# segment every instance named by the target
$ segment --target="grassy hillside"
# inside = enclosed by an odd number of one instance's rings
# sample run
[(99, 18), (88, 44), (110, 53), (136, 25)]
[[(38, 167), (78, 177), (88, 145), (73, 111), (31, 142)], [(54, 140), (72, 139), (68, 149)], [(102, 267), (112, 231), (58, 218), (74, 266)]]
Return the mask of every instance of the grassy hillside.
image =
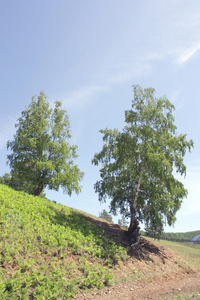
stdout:
[(168, 249), (172, 251), (178, 255), (186, 261), (187, 261), (188, 265), (192, 268), (200, 270), (200, 245), (198, 244), (194, 244), (178, 242), (162, 240), (157, 240), (155, 241), (151, 238), (149, 238), (147, 237), (148, 240), (153, 241), (160, 246), (162, 246), (166, 249)]
[(176, 249), (170, 248), (191, 263), (190, 266), (178, 256), (168, 250), (169, 242), (165, 241), (165, 248), (158, 246), (150, 239), (146, 240), (142, 238), (139, 246), (135, 248), (130, 248), (125, 231), (117, 225), (100, 219), (84, 213), (50, 201), (44, 198), (31, 196), (21, 192), (17, 192), (6, 186), (0, 184), (0, 299), (30, 299), (49, 299), (53, 300), (64, 299), (71, 299), (76, 293), (79, 300), (79, 295), (95, 288), (99, 289), (109, 285), (113, 282), (131, 284), (135, 281), (149, 278), (150, 281), (155, 276), (164, 276), (173, 272), (180, 272), (193, 266), (199, 261), (199, 245), (189, 245), (190, 248), (183, 251), (182, 243), (177, 243)]
[(126, 251), (122, 246), (118, 245), (106, 235), (104, 231), (88, 221), (87, 217), (80, 213), (62, 205), (56, 204), (43, 198), (28, 195), (23, 192), (17, 192), (4, 185), (0, 185), (0, 299), (68, 299), (75, 293), (81, 289), (100, 288), (109, 284), (112, 278), (112, 274), (110, 267), (116, 265), (122, 260), (126, 259)]

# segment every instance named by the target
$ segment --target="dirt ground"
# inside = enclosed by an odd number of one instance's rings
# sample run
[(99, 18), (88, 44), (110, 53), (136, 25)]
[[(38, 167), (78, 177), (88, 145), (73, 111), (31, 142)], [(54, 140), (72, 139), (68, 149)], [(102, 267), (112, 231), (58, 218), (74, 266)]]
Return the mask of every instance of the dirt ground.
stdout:
[(200, 300), (200, 273), (190, 272), (180, 272), (178, 273), (172, 273), (165, 277), (156, 277), (150, 280), (141, 280), (130, 283), (119, 284), (109, 288), (94, 292), (88, 295), (79, 295), (76, 299), (88, 300), (91, 299), (98, 300), (102, 299), (109, 300), (121, 299), (126, 300), (131, 300), (136, 299), (140, 300), (151, 299), (170, 298), (170, 297), (178, 295), (181, 293), (198, 292), (197, 296)]
[(152, 299), (169, 298), (180, 294), (181, 293), (190, 293), (197, 292), (196, 299), (200, 299), (200, 271), (189, 268), (184, 260), (174, 253), (169, 250), (157, 245), (142, 238), (140, 244), (137, 248), (132, 249), (128, 244), (124, 230), (117, 225), (104, 221), (94, 220), (93, 218), (92, 222), (101, 227), (117, 241), (130, 248), (129, 257), (127, 261), (122, 263), (114, 272), (115, 276), (115, 283), (112, 287), (107, 287), (101, 290), (94, 290), (88, 294), (75, 295), (73, 299), (88, 300), (98, 300), (102, 299), (109, 300), (117, 300), (121, 299), (126, 300), (131, 300), (135, 299), (139, 300)]

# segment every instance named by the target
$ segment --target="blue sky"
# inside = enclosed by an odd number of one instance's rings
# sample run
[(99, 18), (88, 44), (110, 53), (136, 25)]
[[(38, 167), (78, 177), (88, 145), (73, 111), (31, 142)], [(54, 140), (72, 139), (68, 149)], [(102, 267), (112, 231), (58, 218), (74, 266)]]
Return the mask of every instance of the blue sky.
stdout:
[[(189, 139), (193, 139), (195, 146), (191, 154), (186, 155), (187, 176), (182, 180), (188, 190), (188, 196), (177, 215), (178, 219), (173, 229), (166, 227), (166, 231), (182, 232), (200, 229), (200, 158), (199, 154), (200, 144), (200, 106), (199, 95), (200, 61), (200, 0), (152, 0), (140, 1), (104, 0), (100, 1), (88, 0), (60, 0), (56, 1), (48, 0), (2, 0), (0, 4), (0, 35), (1, 39), (0, 60), (1, 101), (0, 120), (0, 153), (1, 175), (9, 171), (6, 161), (7, 150), (6, 141), (11, 140), (15, 132), (15, 124), (25, 106), (29, 104), (33, 95), (38, 95), (42, 89), (52, 103), (56, 100), (62, 101), (69, 114), (71, 124), (72, 136), (71, 142), (78, 145), (79, 151), (78, 165), (85, 174), (82, 184), (83, 189), (80, 194), (69, 197), (61, 192), (47, 191), (47, 197), (65, 205), (77, 208), (97, 216), (102, 209), (108, 209), (109, 203), (100, 205), (98, 201), (98, 195), (94, 193), (93, 185), (99, 178), (99, 169), (90, 164), (94, 153), (100, 151), (102, 146), (102, 137), (98, 130), (108, 127), (122, 129), (124, 125), (124, 111), (130, 108), (133, 97), (132, 84), (139, 84), (143, 87), (154, 87), (158, 97), (166, 95), (176, 108), (175, 116), (178, 133), (186, 133)], [(117, 222), (118, 218), (113, 219)]]

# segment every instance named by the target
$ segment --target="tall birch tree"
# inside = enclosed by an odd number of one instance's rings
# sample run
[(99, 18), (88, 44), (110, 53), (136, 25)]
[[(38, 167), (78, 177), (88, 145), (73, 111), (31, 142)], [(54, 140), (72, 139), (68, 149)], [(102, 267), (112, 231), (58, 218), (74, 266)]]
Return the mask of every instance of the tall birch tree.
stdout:
[(180, 209), (182, 201), (187, 195), (187, 191), (184, 187), (183, 183), (177, 179), (176, 172), (184, 176), (186, 175), (186, 167), (184, 163), (184, 157), (187, 151), (190, 151), (193, 146), (193, 141), (186, 138), (186, 134), (177, 134), (177, 128), (175, 124), (175, 119), (173, 115), (175, 108), (166, 97), (156, 98), (154, 88), (148, 88), (144, 89), (138, 85), (133, 85), (134, 97), (132, 102), (132, 106), (130, 110), (125, 111), (125, 119), (126, 125), (121, 133), (118, 129), (112, 129), (99, 130), (103, 135), (103, 147), (101, 151), (95, 154), (92, 163), (95, 165), (101, 165), (100, 174), (101, 180), (97, 181), (94, 187), (98, 195), (100, 202), (105, 202), (107, 198), (110, 200), (110, 209), (113, 214), (119, 212), (126, 217), (130, 217), (130, 223), (128, 231), (132, 244), (137, 244), (139, 241), (139, 223), (142, 222), (145, 226), (146, 232), (152, 236), (159, 237), (163, 231), (164, 224), (173, 225), (176, 220), (176, 213)]

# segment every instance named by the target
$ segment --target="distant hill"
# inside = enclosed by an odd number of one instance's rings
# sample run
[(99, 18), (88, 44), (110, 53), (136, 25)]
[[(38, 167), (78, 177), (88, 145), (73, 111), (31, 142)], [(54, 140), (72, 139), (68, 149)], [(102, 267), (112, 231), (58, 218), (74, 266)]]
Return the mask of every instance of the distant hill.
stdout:
[(196, 235), (198, 236), (193, 237), (191, 241), (189, 242), (192, 243), (200, 244), (200, 234)]
[[(194, 231), (186, 232), (182, 233), (184, 232), (174, 233), (163, 233), (161, 237), (161, 239), (173, 241), (182, 242), (189, 242), (196, 236), (200, 234), (200, 230), (198, 230)], [(145, 236), (145, 232), (142, 231), (141, 234)]]
[(161, 238), (163, 239), (175, 241), (188, 242), (190, 242), (192, 239), (193, 238), (199, 234), (200, 234), (200, 230), (196, 230), (198, 231), (193, 231), (181, 233), (182, 232), (178, 233), (164, 233)]

